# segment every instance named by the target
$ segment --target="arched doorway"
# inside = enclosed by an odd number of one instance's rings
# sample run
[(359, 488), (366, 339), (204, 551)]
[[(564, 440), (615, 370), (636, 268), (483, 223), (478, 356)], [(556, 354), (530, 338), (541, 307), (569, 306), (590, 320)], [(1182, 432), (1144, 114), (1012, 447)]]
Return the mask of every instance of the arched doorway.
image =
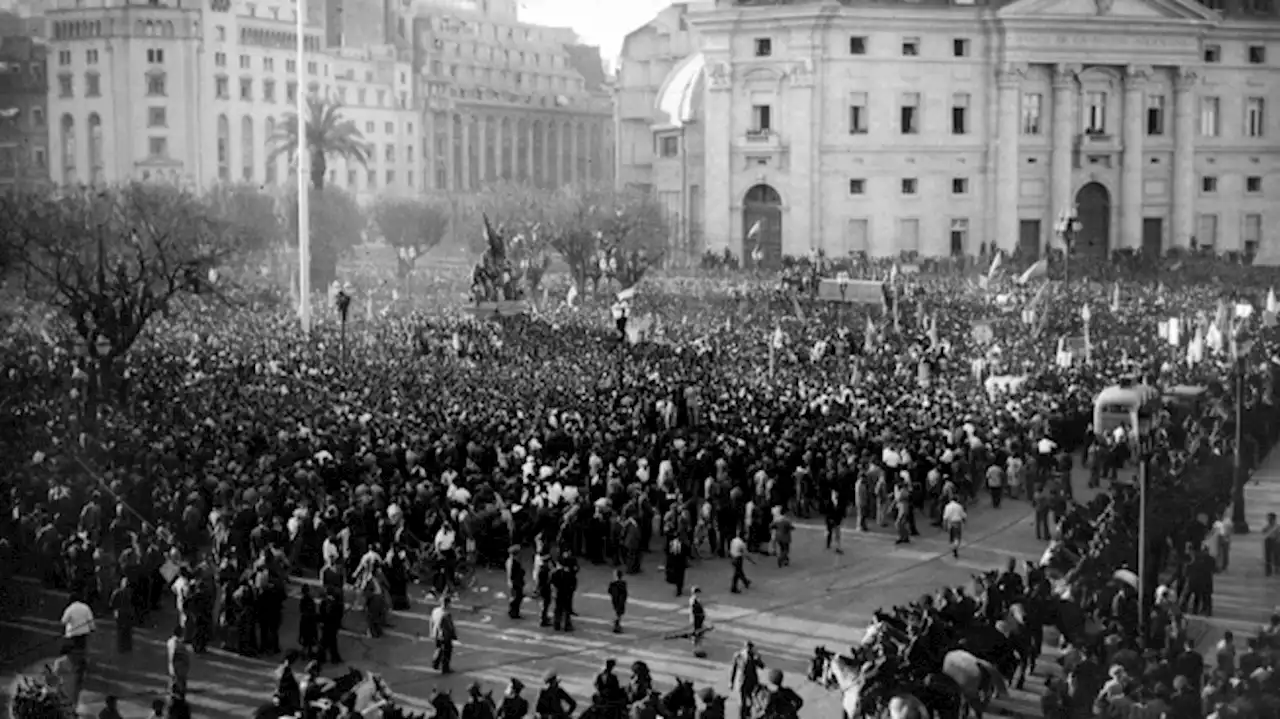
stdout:
[(765, 184), (759, 184), (750, 188), (745, 195), (743, 213), (743, 264), (750, 267), (755, 266), (752, 258), (757, 249), (762, 256), (760, 265), (769, 269), (781, 267), (782, 251), (782, 222), (781, 197), (775, 189)]
[(1072, 249), (1074, 254), (1094, 256), (1106, 256), (1109, 250), (1110, 194), (1106, 187), (1095, 181), (1083, 186), (1076, 195), (1076, 206), (1080, 229)]

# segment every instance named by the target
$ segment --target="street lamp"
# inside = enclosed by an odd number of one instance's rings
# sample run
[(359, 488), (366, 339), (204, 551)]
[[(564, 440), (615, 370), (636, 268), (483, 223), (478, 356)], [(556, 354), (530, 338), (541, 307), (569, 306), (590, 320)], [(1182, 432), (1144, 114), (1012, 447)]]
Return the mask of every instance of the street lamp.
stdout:
[(1243, 342), (1233, 338), (1235, 369), (1235, 447), (1233, 462), (1233, 487), (1232, 514), (1233, 534), (1248, 534), (1250, 530), (1246, 519), (1244, 489), (1245, 481), (1242, 458), (1243, 420), (1243, 406), (1245, 391), (1245, 379), (1248, 355), (1254, 343), (1247, 341)]
[(296, 167), (299, 280), (299, 319), (303, 333), (310, 333), (312, 322), (310, 287), (309, 167), (309, 152), (307, 142), (307, 109), (306, 94), (307, 90), (306, 63), (306, 3), (302, 0), (296, 0), (296, 64), (298, 79), (295, 100), (297, 155)]
[(345, 361), (345, 335), (352, 296), (346, 292), (345, 288), (338, 291), (334, 299), (336, 309), (339, 315), (340, 321), (340, 355)]
[(1054, 229), (1064, 245), (1064, 283), (1069, 281), (1069, 257), (1076, 237), (1083, 227), (1078, 216), (1078, 205), (1073, 205), (1069, 208), (1064, 208), (1056, 221)]

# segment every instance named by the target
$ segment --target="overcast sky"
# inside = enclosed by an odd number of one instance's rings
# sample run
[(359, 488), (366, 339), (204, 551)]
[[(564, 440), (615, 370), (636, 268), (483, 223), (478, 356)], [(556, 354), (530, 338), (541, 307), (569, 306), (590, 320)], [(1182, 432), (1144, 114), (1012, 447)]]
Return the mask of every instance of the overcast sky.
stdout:
[(657, 12), (671, 4), (671, 0), (522, 0), (521, 19), (528, 22), (546, 25), (572, 27), (581, 37), (585, 43), (599, 46), (607, 64), (614, 66), (624, 36), (652, 19)]

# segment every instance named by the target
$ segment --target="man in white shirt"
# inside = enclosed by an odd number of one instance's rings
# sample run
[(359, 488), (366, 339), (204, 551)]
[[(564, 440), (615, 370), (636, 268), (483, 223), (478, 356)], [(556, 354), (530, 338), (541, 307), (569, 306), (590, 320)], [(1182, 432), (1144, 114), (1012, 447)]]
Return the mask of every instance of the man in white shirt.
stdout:
[(943, 511), (943, 525), (947, 528), (952, 546), (953, 557), (958, 558), (958, 551), (962, 538), (962, 527), (967, 518), (966, 512), (962, 504), (957, 500), (953, 498), (946, 506)]
[(86, 651), (88, 638), (96, 629), (93, 612), (78, 594), (73, 594), (68, 605), (64, 610), (61, 620), (64, 630), (64, 636), (70, 643), (74, 649), (80, 652)]
[(739, 583), (748, 589), (751, 584), (744, 571), (744, 562), (749, 560), (747, 544), (738, 533), (729, 543), (729, 555), (733, 569), (733, 574), (731, 582), (731, 592), (740, 594)]

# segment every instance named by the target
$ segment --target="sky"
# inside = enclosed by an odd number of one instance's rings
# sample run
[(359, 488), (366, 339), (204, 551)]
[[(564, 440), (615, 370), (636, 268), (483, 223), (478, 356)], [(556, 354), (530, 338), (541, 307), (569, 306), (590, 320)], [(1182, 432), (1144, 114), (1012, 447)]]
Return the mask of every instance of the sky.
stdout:
[(624, 36), (649, 21), (662, 9), (670, 5), (672, 0), (521, 0), (520, 20), (537, 24), (570, 27), (574, 29), (586, 44), (600, 46), (602, 55), (608, 65), (615, 66)]

